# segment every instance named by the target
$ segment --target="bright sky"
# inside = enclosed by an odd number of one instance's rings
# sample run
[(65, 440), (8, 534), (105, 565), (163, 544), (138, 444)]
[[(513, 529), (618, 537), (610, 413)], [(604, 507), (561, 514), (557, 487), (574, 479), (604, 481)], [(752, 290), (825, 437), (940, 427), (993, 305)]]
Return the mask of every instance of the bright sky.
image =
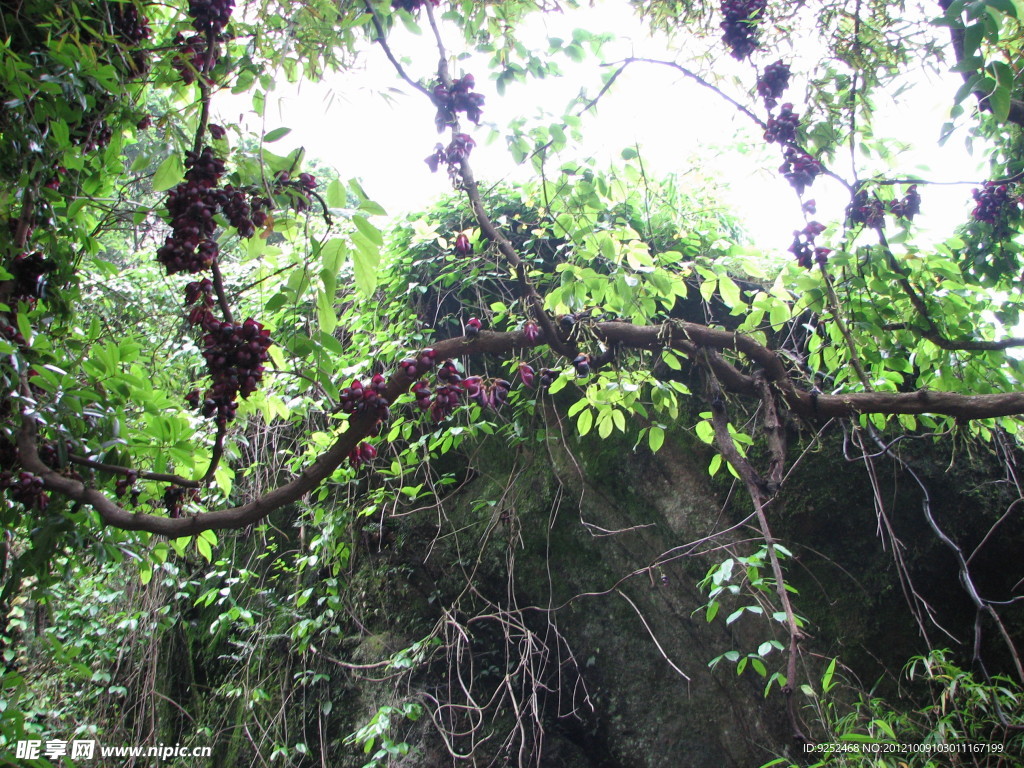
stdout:
[[(639, 145), (646, 170), (655, 175), (691, 171), (695, 162), (730, 183), (726, 199), (759, 245), (784, 251), (802, 220), (798, 202), (787, 182), (778, 173), (779, 149), (765, 146), (755, 125), (719, 97), (668, 68), (635, 63), (618, 80), (584, 124), (585, 142), (578, 153), (608, 163), (618, 159), (623, 148)], [(425, 209), (433, 199), (451, 189), (444, 170), (432, 175), (423, 160), (439, 139), (433, 126), (433, 108), (424, 97), (399, 80), (378, 45), (364, 54), (357, 70), (331, 75), (325, 83), (291, 86), (283, 81), (268, 100), (264, 131), (287, 125), (293, 132), (268, 148), (281, 155), (298, 146), (338, 169), (342, 178), (361, 177), (368, 194), (394, 215)], [(584, 85), (594, 94), (600, 86), (600, 71), (592, 58), (576, 66), (566, 58), (559, 62), (566, 77), (511, 85), (502, 98), (495, 91), (484, 59), (472, 57), (458, 63), (459, 70), (476, 74), (477, 90), (486, 96), (483, 126), (470, 130), (479, 143), (472, 157), (476, 175), (483, 183), (529, 178), (530, 166), (516, 167), (501, 137), (488, 145), (487, 136), (514, 117), (534, 118), (543, 110), (550, 124)], [(900, 157), (899, 173), (946, 181), (985, 178), (985, 170), (963, 150), (963, 139), (955, 137), (941, 150), (937, 148), (938, 134), (960, 81), (955, 77), (912, 76), (918, 84), (893, 102), (878, 104), (877, 134), (916, 145)], [(595, 7), (558, 14), (537, 15), (523, 36), (541, 49), (547, 36), (570, 38), (574, 28), (615, 34), (603, 55), (610, 63), (631, 55), (687, 61), (650, 35), (623, 2), (598, 2)], [(950, 222), (962, 221), (971, 206), (970, 186), (923, 187), (923, 216), (917, 221), (939, 240), (949, 235)], [(436, 49), (428, 36), (417, 37), (396, 26), (390, 43), (412, 77), (429, 77), (436, 64)], [(820, 219), (841, 218), (847, 195), (838, 183), (820, 177), (808, 194), (817, 200)], [(753, 85), (753, 69), (730, 63), (738, 82), (721, 87), (760, 115), (764, 108), (750, 101), (743, 90)], [(249, 109), (248, 98), (221, 98), (222, 119), (260, 129), (257, 117), (241, 115)], [(802, 112), (800, 93), (792, 86), (786, 97)], [(849, 160), (835, 164), (838, 173), (850, 177)], [(452, 54), (462, 53), (454, 48), (459, 35), (451, 34)]]

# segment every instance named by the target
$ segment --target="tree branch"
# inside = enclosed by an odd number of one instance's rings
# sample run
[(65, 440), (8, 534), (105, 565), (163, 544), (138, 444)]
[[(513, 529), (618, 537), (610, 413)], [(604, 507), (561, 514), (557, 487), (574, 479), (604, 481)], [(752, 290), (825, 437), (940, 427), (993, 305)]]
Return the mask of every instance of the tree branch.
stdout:
[(386, 34), (384, 30), (378, 14), (369, 1), (365, 1), (365, 7), (367, 11), (371, 16), (377, 36), (374, 42), (379, 43), (384, 51), (387, 57), (401, 78), (414, 88), (419, 91), (432, 100), (433, 96), (429, 89), (412, 79), (405, 71), (401, 64), (394, 55), (386, 41)]
[[(668, 347), (694, 358), (700, 355), (726, 390), (737, 395), (758, 396), (757, 377), (744, 372), (717, 353), (732, 352), (761, 367), (766, 381), (778, 389), (781, 401), (789, 411), (811, 420), (867, 414), (931, 414), (952, 416), (964, 420), (1024, 415), (1024, 391), (985, 395), (965, 395), (949, 392), (920, 391), (911, 393), (869, 392), (828, 395), (798, 390), (778, 354), (745, 335), (692, 323), (676, 322), (653, 326), (637, 326), (624, 322), (609, 322), (592, 325), (593, 336), (602, 342), (632, 349), (658, 350)], [(46, 488), (96, 509), (105, 523), (125, 530), (142, 530), (170, 537), (194, 535), (205, 530), (241, 528), (258, 522), (275, 510), (297, 501), (334, 473), (360, 441), (374, 433), (376, 418), (357, 414), (348, 419), (347, 428), (330, 448), (303, 470), (279, 487), (244, 505), (180, 518), (137, 512), (121, 508), (103, 493), (57, 472), (40, 461), (36, 445), (37, 423), (34, 414), (25, 411), (18, 439), (19, 455), (26, 470), (43, 478)], [(523, 331), (505, 332), (481, 331), (476, 338), (458, 337), (439, 342), (433, 346), (438, 360), (479, 353), (508, 356), (524, 349), (545, 346), (543, 338), (532, 342)], [(399, 370), (390, 377), (384, 396), (392, 404), (414, 381)]]
[[(965, 38), (965, 30), (960, 24), (960, 19), (949, 19), (951, 43), (957, 67), (964, 82), (968, 84), (975, 72), (964, 71), (963, 66), (966, 57), (964, 44)], [(1011, 122), (1020, 126), (1024, 126), (1024, 101), (1011, 98), (1007, 118)], [(977, 98), (979, 107), (983, 111), (993, 111), (989, 95), (982, 90), (976, 88), (972, 93)], [(938, 0), (938, 4), (944, 12), (948, 12), (953, 0)]]
[(786, 449), (784, 432), (778, 416), (774, 395), (764, 376), (760, 374), (755, 375), (755, 385), (762, 399), (762, 406), (765, 410), (765, 427), (770, 435), (768, 440), (771, 457), (770, 472), (771, 482), (766, 482), (746, 457), (741, 454), (729, 429), (730, 423), (720, 385), (713, 372), (708, 371), (707, 382), (711, 401), (712, 421), (716, 443), (722, 455), (737, 472), (747, 488), (767, 551), (773, 575), (776, 594), (785, 615), (789, 641), (786, 682), (782, 689), (786, 702), (794, 739), (800, 744), (810, 741), (803, 731), (793, 695), (796, 686), (799, 646), (805, 636), (791, 604), (774, 538), (764, 508), (767, 503), (774, 499), (782, 480)]
[(885, 253), (889, 267), (896, 274), (898, 283), (926, 324), (927, 328), (915, 329), (923, 337), (942, 349), (949, 351), (982, 351), (1003, 350), (1024, 345), (1024, 338), (1012, 337), (996, 341), (965, 339), (952, 340), (944, 336), (932, 318), (923, 297), (912, 285), (907, 274), (899, 264), (891, 250), (884, 232), (884, 226), (880, 224), (874, 228), (879, 238), (880, 245)]

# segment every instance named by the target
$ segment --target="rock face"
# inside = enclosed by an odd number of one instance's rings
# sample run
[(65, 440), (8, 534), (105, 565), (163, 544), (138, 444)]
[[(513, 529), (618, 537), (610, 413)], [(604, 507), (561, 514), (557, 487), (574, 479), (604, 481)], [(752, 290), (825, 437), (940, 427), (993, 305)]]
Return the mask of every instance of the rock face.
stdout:
[[(668, 443), (656, 455), (611, 441), (591, 441), (584, 452), (552, 439), (505, 453), (476, 457), (476, 465), (487, 468), (446, 499), (432, 528), (406, 517), (395, 531), (400, 547), (373, 557), (400, 558), (412, 571), (384, 613), (392, 618), (388, 630), (411, 641), (437, 625), (442, 642), (432, 665), (410, 684), (430, 701), (459, 707), (439, 710), (452, 752), (475, 752), (470, 764), (531, 765), (605, 768), (758, 766), (785, 752), (789, 734), (778, 691), (765, 700), (764, 679), (749, 670), (739, 677), (730, 662), (710, 671), (708, 661), (734, 648), (752, 651), (774, 631), (766, 621), (725, 625), (724, 614), (709, 624), (702, 609), (708, 598), (696, 586), (710, 566), (728, 557), (727, 549), (746, 554), (752, 549), (743, 529), (708, 538), (736, 523), (723, 508), (726, 496), (709, 484), (706, 454)], [(402, 765), (452, 765), (448, 749), (425, 717), (407, 738), (420, 746)]]
[[(708, 476), (709, 448), (676, 435), (656, 455), (621, 438), (577, 440), (548, 412), (548, 437), (512, 446), (493, 439), (471, 449), (473, 474), (460, 465), (448, 468), (456, 482), (437, 508), (394, 518), (372, 540), (392, 542), (359, 555), (376, 608), (354, 661), (376, 662), (424, 637), (433, 637), (425, 663), (383, 688), (353, 683), (347, 709), (354, 730), (382, 704), (419, 699), (433, 714), (414, 723), (393, 719), (393, 736), (415, 747), (399, 764), (412, 768), (464, 765), (565, 766), (571, 768), (754, 767), (794, 752), (792, 729), (777, 685), (765, 696), (766, 679), (749, 666), (740, 676), (730, 659), (709, 670), (709, 661), (730, 651), (742, 658), (769, 640), (787, 643), (780, 624), (767, 619), (775, 602), (744, 588), (725, 598), (717, 619), (706, 621), (707, 592), (696, 585), (725, 558), (749, 556), (762, 545), (760, 533), (749, 524), (749, 503), (724, 470), (713, 480)], [(787, 479), (782, 503), (770, 509), (774, 534), (796, 555), (785, 563), (787, 582), (799, 589), (794, 608), (808, 621), (797, 683), (820, 689), (821, 667), (838, 655), (847, 679), (891, 685), (906, 659), (927, 649), (899, 587), (890, 541), (879, 541), (873, 493), (864, 473), (842, 461), (842, 445), (827, 445)], [(975, 614), (959, 587), (949, 553), (924, 522), (918, 488), (884, 473), (878, 475), (905, 563), (922, 598), (937, 606), (935, 617), (955, 636), (969, 640)], [(971, 549), (1016, 497), (991, 483), (992, 466), (965, 466), (952, 475), (939, 451), (925, 449), (914, 458), (933, 491), (935, 516)], [(976, 577), (993, 594), (1004, 594), (1007, 585), (991, 580), (1008, 558), (1006, 541), (989, 543), (997, 557), (989, 567), (979, 558)], [(785, 672), (785, 658), (775, 649), (763, 659), (768, 675)], [(762, 609), (728, 623), (725, 618), (744, 605)], [(335, 753), (346, 767), (364, 763), (340, 748)], [(1024, 541), (1021, 523), (1004, 531), (1011, 542)], [(811, 709), (803, 709), (811, 735), (821, 737)], [(999, 662), (998, 637), (986, 653)], [(1019, 635), (1019, 613), (1008, 624)]]

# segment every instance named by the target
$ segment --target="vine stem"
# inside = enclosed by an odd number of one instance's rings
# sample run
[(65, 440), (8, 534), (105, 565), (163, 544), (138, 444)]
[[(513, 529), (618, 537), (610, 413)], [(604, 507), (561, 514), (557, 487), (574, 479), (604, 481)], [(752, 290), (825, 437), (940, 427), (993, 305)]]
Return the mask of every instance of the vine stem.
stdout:
[[(532, 309), (532, 314), (542, 329), (546, 341), (553, 350), (567, 358), (574, 358), (579, 351), (562, 340), (551, 318), (545, 310), (544, 301), (529, 278), (524, 263), (511, 242), (498, 227), (487, 213), (468, 157), (463, 157), (458, 165), (463, 189), (469, 200), (476, 219), (484, 235), (496, 245), (499, 251), (514, 271)], [(451, 88), (452, 82), (446, 49), (430, 3), (426, 3), (425, 8), (438, 50), (439, 57), (437, 74), (440, 82), (446, 89)], [(394, 59), (386, 40), (381, 36), (377, 42), (384, 47), (390, 59)], [(452, 134), (458, 133), (460, 129), (457, 123), (451, 127)], [(428, 92), (429, 99), (434, 103), (434, 95)]]
[(795, 699), (799, 645), (805, 637), (790, 600), (777, 550), (777, 541), (774, 537), (764, 508), (767, 502), (775, 500), (783, 477), (785, 452), (786, 448), (784, 428), (779, 417), (771, 385), (763, 375), (755, 376), (755, 385), (761, 397), (764, 410), (764, 427), (767, 433), (771, 460), (768, 479), (762, 478), (748, 459), (739, 452), (729, 427), (730, 423), (721, 387), (713, 371), (706, 364), (707, 380), (711, 400), (712, 420), (716, 443), (722, 455), (737, 471), (744, 483), (751, 499), (768, 555), (778, 598), (784, 612), (789, 639), (786, 682), (782, 689), (787, 702), (787, 709), (794, 739), (799, 743), (810, 742), (801, 726)]
[(364, 7), (371, 16), (377, 36), (375, 42), (380, 44), (390, 62), (401, 78), (414, 88), (428, 97), (432, 99), (433, 97), (430, 91), (421, 84), (411, 78), (405, 71), (401, 64), (394, 55), (386, 41), (386, 34), (379, 16), (369, 0), (365, 0)]
[(1007, 648), (1019, 679), (1024, 683), (1024, 666), (1013, 640), (991, 602), (981, 596), (971, 574), (968, 559), (961, 548), (939, 525), (934, 516), (931, 506), (931, 496), (927, 486), (912, 466), (885, 444), (875, 430), (870, 429), (869, 433), (884, 455), (888, 456), (910, 475), (921, 491), (922, 497), (922, 508), (926, 521), (939, 540), (952, 552), (957, 562), (961, 584), (976, 610), (976, 618), (974, 631), (973, 660), (980, 668), (987, 682), (992, 682), (981, 658), (980, 652), (982, 630), (981, 619), (983, 615), (987, 615), (995, 625)]
[(923, 296), (910, 282), (908, 273), (899, 263), (891, 249), (882, 224), (873, 227), (878, 235), (880, 246), (885, 254), (887, 263), (896, 276), (897, 281), (915, 309), (927, 325), (927, 329), (918, 329), (922, 336), (945, 351), (977, 351), (1002, 350), (1014, 347), (1024, 346), (1024, 337), (1009, 337), (1001, 340), (951, 339), (944, 336), (932, 317)]
[(832, 312), (833, 318), (845, 342), (850, 354), (850, 361), (859, 379), (867, 392), (872, 392), (874, 389), (860, 359), (855, 342), (849, 329), (841, 314), (838, 297), (835, 291), (833, 279), (822, 264), (821, 271), (826, 288), (829, 307)]

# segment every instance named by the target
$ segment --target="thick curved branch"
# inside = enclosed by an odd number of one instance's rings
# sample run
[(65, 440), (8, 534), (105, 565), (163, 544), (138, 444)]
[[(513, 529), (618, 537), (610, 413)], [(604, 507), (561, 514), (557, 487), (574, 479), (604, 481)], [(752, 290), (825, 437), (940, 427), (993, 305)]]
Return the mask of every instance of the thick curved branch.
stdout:
[[(966, 57), (964, 44), (965, 38), (965, 30), (960, 24), (959, 19), (949, 19), (951, 43), (957, 65), (956, 69), (961, 72), (961, 77), (965, 83), (969, 82), (975, 73), (966, 71), (963, 66)], [(1007, 120), (1017, 125), (1024, 126), (1024, 101), (1011, 98)], [(975, 89), (972, 94), (977, 98), (979, 107), (983, 111), (993, 111), (989, 95), (980, 89)], [(944, 12), (948, 12), (953, 0), (939, 0), (939, 5)]]
[[(1024, 415), (1024, 391), (985, 395), (962, 395), (958, 393), (921, 391), (910, 393), (869, 392), (828, 395), (798, 390), (779, 355), (746, 335), (692, 323), (676, 322), (653, 326), (636, 326), (623, 321), (594, 324), (591, 329), (598, 340), (630, 349), (657, 350), (671, 348), (707, 364), (723, 387), (734, 395), (757, 396), (760, 392), (754, 375), (745, 373), (718, 353), (735, 353), (762, 370), (767, 382), (778, 391), (782, 404), (790, 411), (809, 420), (874, 413), (947, 415), (963, 420)], [(205, 530), (241, 528), (258, 522), (275, 510), (297, 501), (333, 474), (359, 442), (374, 433), (376, 421), (372, 416), (356, 415), (347, 420), (347, 429), (328, 450), (282, 486), (244, 505), (177, 519), (123, 509), (102, 492), (52, 470), (40, 460), (36, 446), (37, 424), (33, 413), (24, 413), (18, 440), (19, 453), (25, 469), (42, 478), (47, 489), (97, 509), (104, 523), (128, 530), (142, 530), (170, 537), (192, 536)], [(506, 357), (524, 349), (542, 346), (541, 340), (533, 342), (522, 332), (481, 332), (476, 338), (456, 337), (433, 345), (438, 359), (483, 353)], [(410, 388), (414, 381), (400, 371), (391, 376), (384, 396), (391, 403)]]

